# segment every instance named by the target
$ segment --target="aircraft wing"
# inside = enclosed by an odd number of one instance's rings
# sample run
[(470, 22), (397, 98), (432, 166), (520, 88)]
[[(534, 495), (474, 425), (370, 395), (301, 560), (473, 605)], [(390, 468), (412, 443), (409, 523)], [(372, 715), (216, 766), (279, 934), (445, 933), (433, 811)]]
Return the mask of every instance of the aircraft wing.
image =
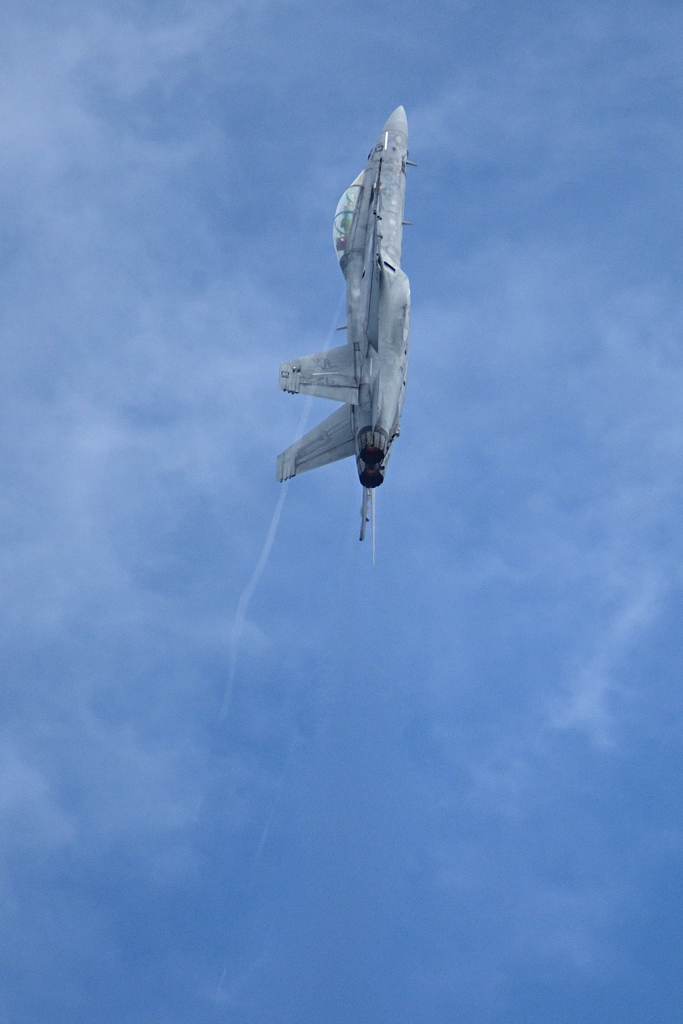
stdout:
[(346, 344), (339, 347), (283, 363), (280, 369), (280, 389), (293, 393), (302, 393), (352, 404), (358, 404), (358, 387), (355, 376), (354, 353), (352, 345)]
[(349, 405), (344, 405), (295, 443), (278, 457), (276, 475), (279, 482), (304, 472), (355, 454), (355, 441), (353, 425), (353, 411)]

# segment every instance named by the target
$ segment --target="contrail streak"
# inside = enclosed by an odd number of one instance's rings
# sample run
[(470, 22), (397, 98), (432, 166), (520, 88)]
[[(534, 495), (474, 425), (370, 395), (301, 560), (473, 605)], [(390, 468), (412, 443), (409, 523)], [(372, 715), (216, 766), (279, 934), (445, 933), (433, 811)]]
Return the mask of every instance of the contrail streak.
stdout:
[[(235, 681), (238, 648), (244, 629), (248, 607), (265, 568), (274, 542), (289, 487), (290, 479), (281, 484), (281, 489), (263, 547), (251, 577), (239, 599), (230, 638), (230, 662), (228, 682), (218, 718), (224, 718), (229, 708)], [(301, 438), (305, 430), (312, 402), (311, 396), (307, 394), (293, 443)], [(322, 351), (327, 351), (335, 332), (335, 326), (340, 314), (345, 297), (343, 293), (340, 299)]]
[[(230, 704), (236, 671), (237, 651), (244, 629), (248, 608), (255, 590), (266, 566), (278, 528), (290, 481), (286, 480), (282, 485), (263, 547), (251, 577), (239, 599), (231, 633), (229, 678), (219, 716), (223, 718), (227, 712)], [(303, 434), (310, 409), (311, 397), (306, 395), (306, 400), (294, 441), (298, 440)]]

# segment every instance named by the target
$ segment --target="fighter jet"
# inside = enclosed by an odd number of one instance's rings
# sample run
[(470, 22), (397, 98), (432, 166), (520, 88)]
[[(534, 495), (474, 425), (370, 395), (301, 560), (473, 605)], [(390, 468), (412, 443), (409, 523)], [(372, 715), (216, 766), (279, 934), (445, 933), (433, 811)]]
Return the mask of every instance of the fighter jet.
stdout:
[(328, 398), (345, 404), (280, 455), (277, 461), (277, 479), (282, 482), (300, 473), (354, 455), (363, 491), (360, 539), (364, 540), (366, 523), (372, 518), (374, 543), (374, 490), (383, 483), (392, 446), (399, 432), (406, 382), (410, 304), (409, 281), (401, 266), (403, 219), (407, 160), (408, 126), (402, 105), (391, 114), (368, 158), (365, 168), (341, 196), (334, 218), (333, 237), (336, 254), (346, 281), (347, 324), (345, 345), (281, 364), (279, 385), (284, 391)]

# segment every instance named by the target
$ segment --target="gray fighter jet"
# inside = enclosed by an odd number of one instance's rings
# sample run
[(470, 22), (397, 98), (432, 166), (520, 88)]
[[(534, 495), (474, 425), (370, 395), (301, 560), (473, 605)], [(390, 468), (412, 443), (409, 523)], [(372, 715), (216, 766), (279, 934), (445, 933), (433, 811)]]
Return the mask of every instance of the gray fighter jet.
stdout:
[(408, 131), (404, 109), (400, 105), (386, 122), (364, 170), (343, 194), (336, 211), (333, 232), (335, 250), (346, 280), (347, 344), (285, 363), (280, 367), (280, 387), (285, 391), (329, 398), (345, 404), (280, 455), (277, 461), (277, 480), (282, 481), (309, 470), (355, 454), (363, 494), (360, 540), (364, 538), (371, 506), (374, 538), (374, 489), (383, 483), (392, 444), (398, 435), (406, 382), (410, 302), (409, 279), (400, 268), (406, 174)]

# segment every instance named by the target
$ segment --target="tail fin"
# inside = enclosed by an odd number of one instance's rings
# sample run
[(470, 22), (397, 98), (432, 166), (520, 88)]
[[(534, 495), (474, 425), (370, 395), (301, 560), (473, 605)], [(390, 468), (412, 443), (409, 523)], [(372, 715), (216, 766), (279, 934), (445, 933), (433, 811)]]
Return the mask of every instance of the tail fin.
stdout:
[(350, 404), (358, 404), (358, 386), (355, 374), (354, 347), (348, 343), (337, 348), (324, 351), (282, 364), (280, 370), (280, 389), (293, 393), (303, 393), (314, 396), (332, 399)]
[(344, 405), (290, 447), (278, 457), (276, 475), (280, 482), (307, 471), (355, 454), (355, 442), (352, 406)]

